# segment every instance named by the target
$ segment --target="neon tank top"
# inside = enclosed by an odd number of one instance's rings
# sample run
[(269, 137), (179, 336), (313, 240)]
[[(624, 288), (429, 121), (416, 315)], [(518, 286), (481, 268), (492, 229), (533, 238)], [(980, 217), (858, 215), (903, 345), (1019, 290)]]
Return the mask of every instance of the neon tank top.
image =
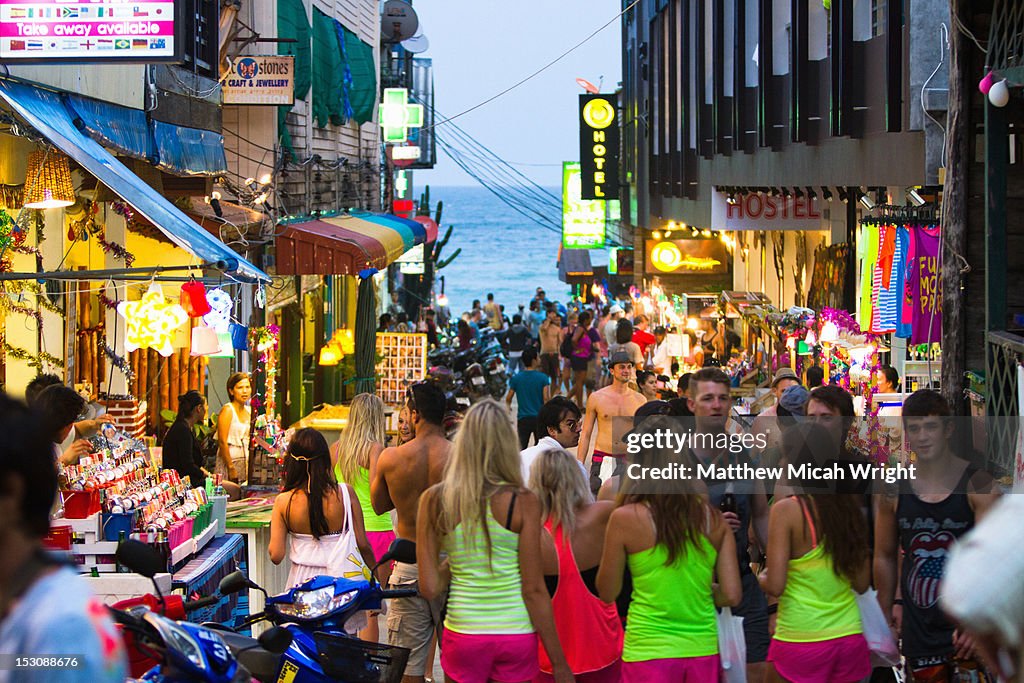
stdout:
[(668, 553), (665, 545), (659, 543), (650, 549), (627, 555), (633, 583), (632, 601), (629, 608), (624, 642), (623, 661), (629, 662), (671, 658), (684, 658), (716, 655), (718, 651), (716, 612), (712, 590), (712, 579), (718, 552), (706, 537), (701, 535), (697, 546), (687, 545), (685, 553), (672, 564), (666, 567)]
[[(623, 646), (623, 629), (614, 603), (605, 603), (591, 593), (584, 583), (572, 550), (571, 538), (563, 534), (561, 525), (552, 533), (552, 520), (545, 522), (545, 528), (553, 538), (559, 565), (558, 585), (552, 599), (553, 616), (559, 639), (571, 671), (576, 675), (597, 671), (611, 665), (620, 659)], [(552, 673), (552, 666), (543, 644), (539, 644), (540, 670), (546, 673)]]
[(491, 542), (491, 556), (488, 562), (486, 539), (481, 526), (477, 525), (471, 535), (465, 534), (465, 527), (461, 522), (444, 539), (443, 548), (448, 554), (451, 576), (444, 627), (460, 634), (487, 634), (502, 635), (527, 634), (535, 632), (522, 596), (522, 585), (518, 553), (519, 535), (501, 526), (492, 516), (489, 504), (486, 522)]
[(339, 463), (335, 465), (335, 475), (338, 483), (346, 483), (352, 486), (361, 507), (364, 523), (364, 530), (370, 532), (384, 532), (393, 530), (393, 525), (390, 513), (385, 513), (378, 516), (373, 509), (370, 492), (369, 471), (365, 468), (359, 467), (355, 481), (349, 482), (344, 481)]
[(818, 543), (815, 527), (803, 500), (798, 499), (809, 527), (812, 540), (812, 549), (801, 557), (790, 559), (787, 565), (787, 576), (785, 589), (779, 600), (775, 639), (784, 642), (819, 642), (862, 633), (860, 614), (849, 580), (835, 574), (831, 558)]

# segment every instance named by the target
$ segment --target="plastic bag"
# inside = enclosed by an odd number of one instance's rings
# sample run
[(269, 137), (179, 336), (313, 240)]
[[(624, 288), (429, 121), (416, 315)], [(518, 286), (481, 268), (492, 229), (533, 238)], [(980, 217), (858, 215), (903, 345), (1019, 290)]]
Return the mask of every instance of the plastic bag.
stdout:
[(895, 666), (899, 664), (900, 658), (896, 641), (878, 602), (877, 593), (874, 589), (870, 588), (865, 592), (861, 594), (854, 592), (857, 605), (860, 612), (863, 634), (867, 642), (871, 655), (872, 666)]
[(724, 683), (746, 683), (746, 647), (743, 629), (743, 617), (734, 616), (729, 607), (723, 607), (717, 616), (718, 636), (720, 663), (722, 670), (720, 680)]

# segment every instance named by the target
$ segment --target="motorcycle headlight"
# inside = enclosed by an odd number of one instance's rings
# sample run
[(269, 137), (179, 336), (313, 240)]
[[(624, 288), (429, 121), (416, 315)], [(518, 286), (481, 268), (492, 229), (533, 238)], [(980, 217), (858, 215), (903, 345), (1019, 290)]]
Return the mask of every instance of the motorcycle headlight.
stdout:
[(315, 590), (296, 592), (293, 603), (280, 603), (275, 605), (278, 612), (285, 616), (306, 620), (321, 618), (346, 605), (355, 598), (357, 591), (351, 590), (336, 596), (334, 585)]
[(202, 670), (206, 669), (205, 661), (199, 644), (189, 633), (169, 619), (164, 618), (150, 611), (144, 618), (155, 627), (166, 645), (184, 655), (193, 665)]

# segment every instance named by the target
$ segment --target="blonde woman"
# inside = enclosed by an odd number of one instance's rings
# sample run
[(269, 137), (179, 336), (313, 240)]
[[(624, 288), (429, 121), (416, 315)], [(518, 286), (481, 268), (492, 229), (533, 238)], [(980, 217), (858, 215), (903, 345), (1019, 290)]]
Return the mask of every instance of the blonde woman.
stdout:
[(226, 384), (229, 402), (225, 404), (218, 415), (217, 428), (218, 454), (215, 472), (230, 481), (240, 484), (246, 481), (248, 472), (247, 465), (251, 414), (249, 403), (252, 393), (251, 381), (248, 374), (243, 372), (236, 372), (229, 377)]
[[(575, 457), (559, 447), (543, 451), (534, 461), (530, 471), (530, 488), (539, 498), (545, 532), (541, 532), (541, 556), (545, 582), (551, 598), (556, 629), (570, 667), (578, 683), (609, 683), (619, 681), (623, 638), (623, 628), (614, 603), (605, 603), (598, 597), (595, 583), (609, 518), (615, 506), (611, 501), (594, 502), (588, 480)], [(535, 680), (540, 683), (551, 681), (551, 666), (543, 648), (540, 653), (541, 672)]]
[[(376, 557), (381, 557), (388, 549), (395, 536), (391, 517), (389, 513), (378, 515), (374, 512), (370, 499), (369, 470), (371, 461), (379, 456), (386, 443), (385, 413), (382, 399), (375, 394), (363, 393), (355, 396), (350, 406), (347, 426), (336, 444), (332, 457), (335, 461), (334, 473), (339, 483), (348, 484), (353, 488), (362, 511), (367, 538)], [(382, 567), (380, 580), (385, 585), (390, 574), (390, 567)], [(369, 627), (373, 632), (372, 637), (363, 639), (377, 641), (376, 622), (371, 620)]]
[[(421, 498), (417, 522), (417, 556), (420, 593), (430, 601), (449, 584), (447, 611), (442, 638), (441, 665), (449, 680), (465, 683), (485, 683), (490, 680), (514, 682), (531, 681), (538, 672), (538, 637), (550, 656), (555, 680), (561, 682), (574, 680), (560, 645), (542, 572), (540, 546), (541, 512), (537, 496), (523, 488), (518, 444), (505, 407), (490, 398), (469, 408), (455, 440), (443, 481), (427, 490)], [(443, 564), (439, 558), (442, 551), (449, 555)]]

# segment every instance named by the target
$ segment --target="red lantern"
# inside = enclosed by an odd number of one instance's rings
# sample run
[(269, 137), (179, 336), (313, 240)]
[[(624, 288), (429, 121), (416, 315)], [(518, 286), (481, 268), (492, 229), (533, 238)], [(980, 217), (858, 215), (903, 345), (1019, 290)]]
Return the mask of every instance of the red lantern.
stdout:
[(182, 285), (181, 289), (180, 304), (189, 316), (194, 318), (204, 316), (212, 310), (206, 296), (206, 291), (203, 284), (193, 279), (191, 279)]

